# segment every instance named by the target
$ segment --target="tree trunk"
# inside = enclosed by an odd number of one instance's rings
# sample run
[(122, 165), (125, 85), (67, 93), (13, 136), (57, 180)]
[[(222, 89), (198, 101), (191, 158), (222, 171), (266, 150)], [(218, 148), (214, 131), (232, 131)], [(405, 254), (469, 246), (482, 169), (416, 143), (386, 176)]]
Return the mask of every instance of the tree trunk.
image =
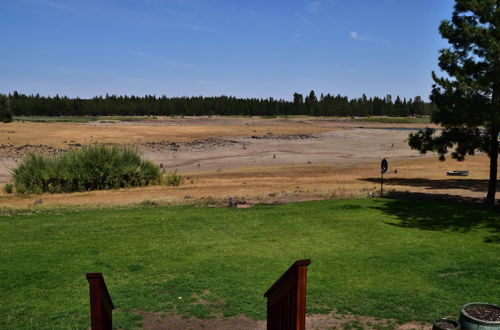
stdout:
[(488, 191), (486, 199), (486, 204), (490, 206), (495, 206), (495, 198), (497, 182), (498, 155), (499, 152), (498, 131), (494, 131), (491, 135), (490, 150), (489, 149), (490, 165), (490, 176), (488, 186)]

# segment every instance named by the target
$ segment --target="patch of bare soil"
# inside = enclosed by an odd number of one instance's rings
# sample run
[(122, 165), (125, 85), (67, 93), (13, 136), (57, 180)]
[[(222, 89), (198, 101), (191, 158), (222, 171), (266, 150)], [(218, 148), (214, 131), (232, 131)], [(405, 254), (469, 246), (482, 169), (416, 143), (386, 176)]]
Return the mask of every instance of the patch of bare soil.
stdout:
[(212, 318), (208, 319), (188, 318), (184, 318), (180, 316), (157, 313), (141, 313), (144, 318), (143, 329), (155, 330), (166, 329), (172, 330), (183, 329), (200, 329), (223, 330), (239, 330), (254, 329), (262, 330), (266, 329), (266, 325), (265, 321), (255, 321), (243, 316), (228, 318)]
[[(488, 159), (484, 154), (469, 158), (464, 162), (453, 161), (439, 162), (436, 155), (424, 157), (408, 147), (406, 140), (412, 129), (420, 128), (423, 124), (395, 124), (363, 123), (318, 118), (279, 119), (203, 117), (199, 118), (163, 118), (147, 121), (107, 123), (13, 123), (0, 125), (0, 186), (10, 181), (10, 171), (25, 154), (32, 152), (55, 154), (94, 143), (105, 144), (115, 143), (137, 147), (145, 157), (159, 165), (167, 172), (177, 170), (185, 177), (184, 183), (178, 187), (159, 186), (117, 190), (84, 192), (60, 195), (24, 196), (10, 195), (0, 192), (0, 207), (15, 208), (29, 208), (38, 200), (37, 207), (82, 206), (182, 204), (215, 203), (226, 205), (230, 197), (248, 200), (247, 206), (253, 203), (278, 203), (316, 199), (360, 197), (374, 197), (379, 195), (380, 183), (380, 159), (388, 158), (390, 173), (384, 177), (385, 192), (420, 193), (428, 195), (444, 195), (483, 199), (486, 194), (488, 171)], [(447, 177), (446, 172), (452, 170), (469, 170), (469, 177)]]
[(39, 145), (31, 144), (18, 145), (10, 144), (0, 144), (0, 153), (5, 157), (22, 157), (30, 153), (49, 154), (53, 154), (64, 151), (61, 149), (55, 148), (49, 145), (37, 144)]
[(402, 324), (398, 324), (396, 320), (392, 319), (379, 319), (371, 317), (348, 314), (339, 314), (334, 312), (329, 314), (320, 314), (307, 316), (306, 321), (306, 328), (312, 330), (341, 329), (387, 329), (408, 330), (413, 329), (418, 330), (429, 329), (432, 324), (419, 322), (410, 322)]
[[(266, 320), (253, 320), (243, 316), (233, 317), (228, 318), (218, 317), (208, 319), (188, 318), (184, 318), (180, 316), (166, 313), (136, 312), (143, 316), (143, 329), (194, 329), (233, 330), (262, 330), (266, 329)], [(399, 324), (393, 319), (380, 319), (364, 316), (360, 316), (349, 314), (342, 314), (333, 313), (329, 314), (322, 314), (308, 315), (306, 318), (306, 329), (315, 330), (338, 329), (389, 329), (408, 330), (413, 329), (417, 330), (430, 328), (432, 324), (426, 323), (414, 322)]]

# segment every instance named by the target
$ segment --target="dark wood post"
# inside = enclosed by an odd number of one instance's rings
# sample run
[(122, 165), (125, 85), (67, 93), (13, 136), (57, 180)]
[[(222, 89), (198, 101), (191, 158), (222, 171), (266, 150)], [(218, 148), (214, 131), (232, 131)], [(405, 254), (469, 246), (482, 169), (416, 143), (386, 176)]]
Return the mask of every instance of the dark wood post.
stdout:
[(381, 184), (380, 197), (383, 197), (383, 188), (384, 178), (384, 174), (385, 173), (381, 172)]
[(90, 301), (91, 323), (91, 330), (112, 330), (112, 310), (115, 308), (108, 291), (103, 277), (101, 273), (86, 273), (86, 277), (89, 283)]
[(311, 263), (310, 259), (296, 261), (271, 287), (264, 295), (267, 299), (267, 330), (305, 330), (306, 298), (307, 274), (307, 266)]

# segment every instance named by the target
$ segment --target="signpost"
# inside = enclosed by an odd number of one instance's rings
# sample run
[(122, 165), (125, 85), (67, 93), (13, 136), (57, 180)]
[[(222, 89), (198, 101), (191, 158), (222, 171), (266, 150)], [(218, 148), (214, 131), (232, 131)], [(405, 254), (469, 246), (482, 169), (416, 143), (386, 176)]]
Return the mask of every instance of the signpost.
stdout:
[(388, 170), (388, 163), (386, 159), (384, 158), (381, 162), (381, 186), (380, 197), (384, 196), (383, 195), (383, 186), (384, 172), (385, 174)]

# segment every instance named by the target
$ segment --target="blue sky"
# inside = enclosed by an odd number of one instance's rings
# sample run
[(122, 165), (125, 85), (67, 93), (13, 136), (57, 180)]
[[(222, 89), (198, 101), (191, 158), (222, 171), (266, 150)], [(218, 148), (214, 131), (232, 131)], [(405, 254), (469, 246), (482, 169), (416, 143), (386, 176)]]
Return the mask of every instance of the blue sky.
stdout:
[(431, 89), (431, 71), (437, 69), (438, 49), (446, 47), (437, 30), (440, 20), (451, 18), (453, 0), (239, 0), (38, 0), (0, 0), (0, 93), (18, 92), (87, 97), (103, 94), (151, 94), (172, 96), (211, 95), (232, 95), (240, 97), (269, 97), (291, 99), (294, 92), (308, 93), (313, 88), (317, 94), (330, 93), (357, 97), (365, 93), (369, 96), (399, 95), (406, 97), (421, 95), (426, 99)]

